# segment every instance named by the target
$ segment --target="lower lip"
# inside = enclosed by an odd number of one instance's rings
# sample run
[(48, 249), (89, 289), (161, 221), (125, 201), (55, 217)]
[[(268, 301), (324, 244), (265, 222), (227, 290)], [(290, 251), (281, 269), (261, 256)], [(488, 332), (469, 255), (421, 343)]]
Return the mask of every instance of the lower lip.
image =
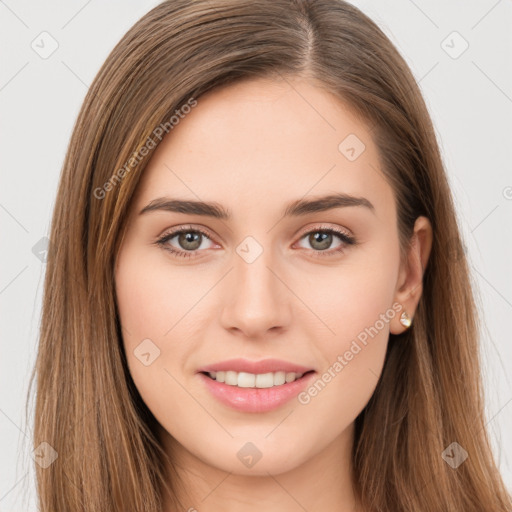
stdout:
[(293, 382), (269, 388), (243, 388), (218, 382), (204, 374), (198, 374), (214, 397), (215, 397), (222, 403), (230, 407), (243, 412), (250, 412), (259, 413), (273, 410), (285, 404), (302, 391), (309, 383), (316, 373), (312, 372), (304, 375), (299, 379)]

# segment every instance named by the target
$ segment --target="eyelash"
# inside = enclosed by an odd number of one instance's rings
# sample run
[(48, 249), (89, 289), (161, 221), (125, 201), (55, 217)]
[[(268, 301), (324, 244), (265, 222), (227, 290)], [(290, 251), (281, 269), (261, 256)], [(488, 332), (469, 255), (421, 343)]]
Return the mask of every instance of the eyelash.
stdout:
[[(332, 257), (343, 251), (347, 246), (356, 245), (357, 243), (356, 239), (342, 231), (335, 228), (325, 228), (316, 228), (307, 232), (303, 233), (299, 240), (302, 240), (304, 237), (313, 233), (325, 233), (337, 235), (343, 243), (339, 248), (333, 250), (321, 251), (317, 251), (313, 250), (315, 257)], [(182, 233), (200, 233), (211, 241), (211, 239), (208, 233), (200, 228), (182, 227), (162, 236), (162, 237), (155, 242), (159, 246), (176, 256), (188, 258), (193, 257), (195, 253), (199, 252), (198, 250), (192, 251), (183, 251), (177, 250), (167, 245), (167, 242), (176, 236)]]

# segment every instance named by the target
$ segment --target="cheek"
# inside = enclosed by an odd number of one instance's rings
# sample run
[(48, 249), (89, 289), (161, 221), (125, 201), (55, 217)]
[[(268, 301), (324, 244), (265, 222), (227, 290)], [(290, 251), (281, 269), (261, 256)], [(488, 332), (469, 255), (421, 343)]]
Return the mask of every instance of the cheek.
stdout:
[[(389, 321), (394, 317), (393, 302), (398, 274), (398, 243), (393, 243), (395, 238), (383, 236), (369, 247), (359, 248), (347, 255), (346, 259), (341, 261), (338, 266), (323, 267), (319, 266), (307, 280), (294, 279), (294, 288), (317, 318), (321, 320), (320, 329), (310, 333), (310, 340), (318, 340), (322, 353), (328, 356), (331, 363), (335, 352), (348, 349), (349, 343), (360, 334), (371, 328), (377, 323), (378, 334), (373, 331), (375, 338), (387, 340), (389, 329)], [(388, 312), (383, 324), (380, 317)], [(309, 274), (303, 270), (304, 275)]]
[[(366, 309), (360, 310), (347, 308), (340, 314), (334, 328), (336, 335), (324, 335), (318, 339), (316, 348), (323, 363), (311, 384), (297, 397), (299, 408), (304, 411), (296, 417), (304, 416), (304, 421), (299, 429), (307, 429), (314, 432), (320, 428), (323, 441), (333, 440), (351, 425), (367, 404), (374, 392), (385, 360), (389, 331), (389, 320), (394, 312), (391, 308), (380, 309), (376, 303), (370, 306), (366, 303)], [(386, 315), (388, 310), (388, 320), (382, 320)]]
[(348, 259), (335, 272), (317, 273), (315, 280), (316, 286), (305, 287), (302, 292), (308, 299), (308, 305), (329, 329), (320, 328), (322, 335), (309, 333), (311, 339), (316, 339), (316, 354), (322, 366), (316, 380), (299, 398), (299, 402), (314, 411), (316, 417), (329, 418), (332, 423), (325, 429), (335, 432), (348, 426), (364, 408), (374, 391), (384, 363), (389, 335), (390, 323), (397, 314), (393, 304), (398, 268), (398, 244), (389, 243), (384, 237), (379, 250), (360, 251), (357, 259)]
[[(179, 409), (184, 400), (172, 399), (181, 392), (172, 377), (187, 358), (192, 347), (187, 341), (191, 336), (191, 320), (194, 315), (187, 315), (187, 311), (197, 300), (197, 291), (193, 293), (194, 287), (180, 281), (179, 272), (174, 272), (170, 275), (169, 266), (165, 267), (134, 248), (128, 248), (119, 256), (115, 279), (118, 310), (122, 327), (123, 344), (130, 373), (141, 396), (152, 412), (168, 408), (172, 400), (174, 411)], [(191, 295), (190, 301), (186, 293)]]
[(174, 336), (176, 332), (183, 331), (190, 321), (191, 315), (187, 313), (208, 288), (198, 273), (191, 281), (191, 274), (184, 272), (177, 267), (173, 268), (157, 250), (151, 251), (127, 247), (126, 251), (121, 253), (116, 270), (116, 293), (119, 312), (126, 339), (135, 342), (145, 338), (151, 338), (163, 342)]

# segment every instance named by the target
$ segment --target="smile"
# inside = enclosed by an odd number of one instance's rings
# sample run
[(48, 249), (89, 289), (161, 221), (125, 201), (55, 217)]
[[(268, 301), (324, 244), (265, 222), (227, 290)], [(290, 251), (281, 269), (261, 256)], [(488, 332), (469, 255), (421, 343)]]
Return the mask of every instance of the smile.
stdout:
[(226, 371), (220, 371), (216, 372), (208, 372), (209, 377), (214, 380), (221, 383), (242, 388), (270, 388), (276, 386), (280, 386), (286, 383), (294, 382), (296, 380), (300, 379), (303, 375), (302, 373), (288, 372), (283, 371), (271, 372), (260, 374), (255, 374), (246, 372)]
[[(262, 413), (274, 410), (288, 403), (309, 385), (316, 374), (314, 369), (303, 374), (291, 372), (286, 373), (280, 371), (263, 374), (252, 374), (244, 372), (225, 371), (211, 372), (202, 372), (198, 374), (205, 386), (208, 393), (220, 403), (232, 409), (247, 413)], [(220, 382), (223, 377), (226, 382)]]

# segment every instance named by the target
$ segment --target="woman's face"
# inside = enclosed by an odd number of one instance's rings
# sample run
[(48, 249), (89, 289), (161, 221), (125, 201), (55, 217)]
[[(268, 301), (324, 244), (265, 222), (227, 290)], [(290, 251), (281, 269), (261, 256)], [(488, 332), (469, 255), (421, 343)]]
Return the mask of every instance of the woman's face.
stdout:
[[(158, 146), (147, 167), (131, 207), (129, 223), (116, 265), (116, 291), (128, 366), (139, 393), (160, 424), (165, 443), (178, 452), (225, 471), (242, 474), (277, 474), (297, 467), (320, 454), (350, 444), (353, 422), (373, 394), (383, 365), (389, 333), (404, 331), (398, 320), (401, 311), (397, 301), (405, 274), (401, 271), (394, 195), (381, 171), (377, 150), (368, 128), (337, 99), (309, 82), (294, 80), (279, 82), (260, 79), (236, 83), (207, 93)], [(215, 369), (219, 382), (201, 372)], [(215, 209), (195, 203), (215, 203)]]

